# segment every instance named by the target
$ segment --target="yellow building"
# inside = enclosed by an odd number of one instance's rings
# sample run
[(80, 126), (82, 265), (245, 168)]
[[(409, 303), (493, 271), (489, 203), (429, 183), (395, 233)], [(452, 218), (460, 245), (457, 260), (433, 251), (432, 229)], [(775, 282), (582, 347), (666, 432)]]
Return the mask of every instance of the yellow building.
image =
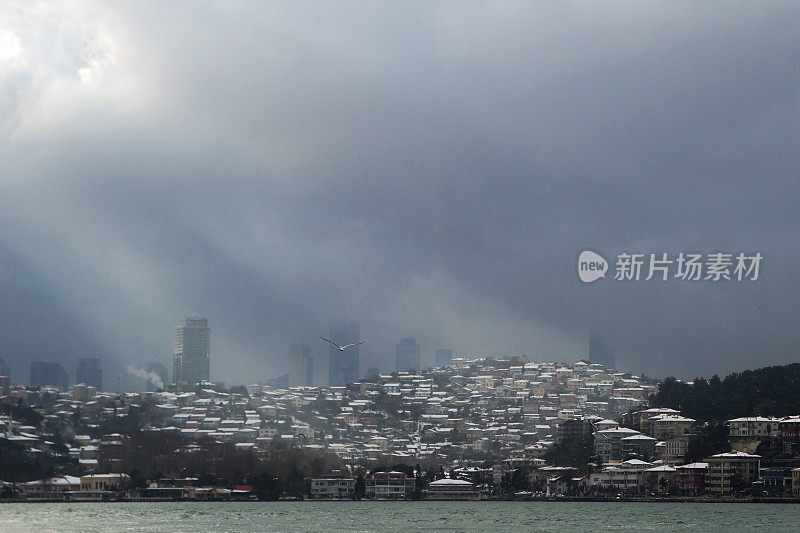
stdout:
[(122, 473), (111, 473), (107, 474), (93, 474), (80, 477), (80, 491), (110, 491), (125, 490), (131, 478), (126, 474)]

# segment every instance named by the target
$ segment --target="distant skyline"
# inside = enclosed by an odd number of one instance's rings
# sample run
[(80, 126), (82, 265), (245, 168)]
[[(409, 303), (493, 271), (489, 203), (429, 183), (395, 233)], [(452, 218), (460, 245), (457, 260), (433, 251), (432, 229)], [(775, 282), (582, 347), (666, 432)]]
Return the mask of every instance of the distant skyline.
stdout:
[[(16, 382), (27, 380), (31, 360), (58, 362), (71, 376), (82, 356), (101, 359), (106, 387), (139, 385), (150, 361), (171, 366), (172, 329), (178, 319), (197, 310), (213, 324), (212, 378), (229, 384), (283, 375), (289, 366), (289, 344), (308, 343), (320, 382), (328, 373), (328, 348), (315, 339), (342, 321), (356, 321), (361, 328), (360, 368), (394, 369), (396, 342), (410, 335), (421, 345), (423, 364), (442, 346), (467, 356), (528, 354), (535, 361), (576, 360), (587, 352), (588, 331), (596, 331), (620, 368), (652, 375), (691, 378), (800, 360), (798, 228), (800, 224), (800, 134), (799, 3), (791, 2), (725, 4), (723, 8), (703, 3), (556, 3), (509, 2), (349, 4), (292, 2), (199, 4), (5, 1), (0, 8), (0, 351)], [(575, 262), (585, 249), (610, 259), (622, 253), (741, 252), (763, 256), (759, 279), (753, 283), (579, 281)]]

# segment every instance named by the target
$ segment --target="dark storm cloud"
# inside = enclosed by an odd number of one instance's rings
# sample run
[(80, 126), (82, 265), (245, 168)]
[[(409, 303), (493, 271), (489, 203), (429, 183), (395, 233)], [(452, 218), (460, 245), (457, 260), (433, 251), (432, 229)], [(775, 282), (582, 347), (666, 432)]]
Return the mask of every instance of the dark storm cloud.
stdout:
[[(53, 339), (64, 339), (66, 362), (89, 350), (121, 363), (169, 359), (171, 329), (180, 317), (195, 310), (208, 316), (214, 331), (212, 373), (229, 382), (257, 380), (284, 372), (289, 342), (314, 341), (336, 321), (358, 320), (365, 340), (362, 365), (392, 369), (394, 344), (401, 336), (416, 336), (427, 352), (446, 345), (465, 355), (527, 353), (538, 359), (575, 359), (584, 356), (588, 329), (600, 331), (624, 370), (691, 376), (797, 360), (799, 340), (796, 327), (798, 190), (798, 8), (794, 5), (595, 4), (463, 3), (396, 6), (275, 4), (266, 9), (243, 3), (115, 8), (104, 5), (52, 6), (53, 13), (8, 8), (2, 65), (3, 165), (0, 243), (14, 271), (37, 282), (20, 287), (17, 276), (0, 275), (11, 302), (51, 300)], [(611, 259), (619, 252), (761, 252), (765, 257), (760, 281), (754, 283), (602, 282), (583, 286), (576, 277), (576, 259), (585, 248)], [(3, 346), (8, 358), (24, 373), (40, 315), (7, 308)]]

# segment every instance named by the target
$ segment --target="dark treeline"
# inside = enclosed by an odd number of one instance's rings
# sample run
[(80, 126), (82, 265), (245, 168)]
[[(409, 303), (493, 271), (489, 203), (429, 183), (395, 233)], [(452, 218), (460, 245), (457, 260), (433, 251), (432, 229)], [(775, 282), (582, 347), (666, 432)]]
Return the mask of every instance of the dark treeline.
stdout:
[(560, 439), (546, 451), (542, 458), (549, 464), (557, 466), (574, 467), (583, 473), (590, 473), (590, 469), (589, 464), (595, 460), (594, 449), (594, 443), (593, 438), (582, 442), (575, 439)]
[(680, 410), (682, 414), (702, 422), (722, 421), (745, 416), (786, 416), (800, 414), (800, 364), (768, 367), (731, 374), (722, 379), (715, 375), (711, 379), (696, 378), (691, 385), (670, 376), (660, 383), (658, 392), (650, 397), (650, 405), (657, 407), (668, 407)]
[(24, 446), (0, 438), (0, 480), (14, 483), (28, 481), (52, 476), (60, 462), (57, 457), (43, 454), (30, 454), (28, 449)]
[(209, 439), (188, 442), (182, 436), (143, 431), (131, 433), (117, 453), (103, 465), (106, 471), (122, 471), (130, 474), (133, 480), (157, 480), (163, 478), (197, 478), (200, 485), (225, 486), (252, 485), (254, 494), (261, 499), (276, 499), (280, 497), (301, 497), (310, 490), (310, 478), (322, 476), (334, 469), (341, 468), (343, 463), (333, 454), (323, 451), (301, 449), (280, 441), (272, 442), (263, 453), (256, 453), (251, 449), (241, 449), (230, 443), (219, 443)]

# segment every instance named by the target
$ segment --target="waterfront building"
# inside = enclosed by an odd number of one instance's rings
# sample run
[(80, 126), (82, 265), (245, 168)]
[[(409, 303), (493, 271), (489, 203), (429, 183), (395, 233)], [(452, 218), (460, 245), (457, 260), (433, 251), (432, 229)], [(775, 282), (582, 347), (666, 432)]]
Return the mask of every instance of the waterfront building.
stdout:
[(479, 495), (473, 483), (465, 480), (444, 478), (439, 480), (434, 481), (428, 484), (428, 489), (427, 498), (433, 500), (468, 500), (477, 499)]
[(355, 494), (355, 478), (342, 478), (332, 477), (330, 478), (315, 478), (311, 480), (311, 492), (310, 497), (313, 499), (353, 499)]
[(792, 469), (791, 473), (792, 477), (792, 493), (798, 495), (796, 494), (800, 494), (800, 467)]
[(392, 471), (390, 472), (375, 472), (369, 475), (365, 478), (366, 490), (366, 497), (370, 499), (383, 500), (387, 500), (408, 499), (415, 490), (415, 478), (409, 477), (403, 472)]
[(709, 464), (705, 462), (695, 462), (689, 464), (676, 466), (678, 490), (681, 494), (688, 495), (697, 495), (702, 494), (705, 490), (706, 480)]
[(706, 485), (711, 494), (722, 495), (727, 495), (740, 492), (749, 487), (750, 483), (757, 479), (759, 470), (761, 456), (742, 452), (729, 452), (714, 455), (706, 460), (709, 465), (706, 481)]
[(107, 474), (93, 474), (81, 476), (80, 481), (80, 491), (117, 491), (126, 489), (131, 477), (123, 473), (109, 473)]

